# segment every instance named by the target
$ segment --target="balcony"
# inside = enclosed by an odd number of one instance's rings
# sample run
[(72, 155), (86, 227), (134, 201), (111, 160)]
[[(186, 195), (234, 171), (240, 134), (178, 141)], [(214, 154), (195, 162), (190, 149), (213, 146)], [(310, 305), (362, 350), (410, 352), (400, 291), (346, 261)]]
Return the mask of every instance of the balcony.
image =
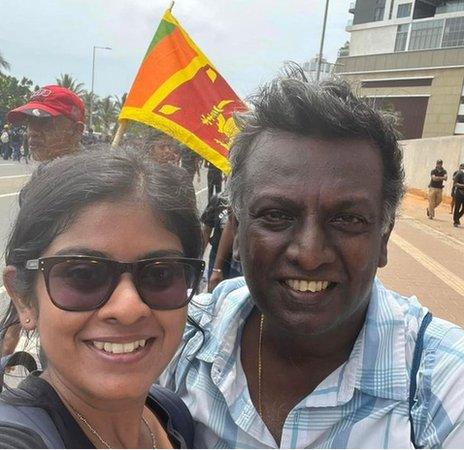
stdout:
[(349, 9), (349, 13), (354, 14), (355, 14), (356, 4), (355, 0), (354, 2), (353, 0), (351, 3), (350, 1)]

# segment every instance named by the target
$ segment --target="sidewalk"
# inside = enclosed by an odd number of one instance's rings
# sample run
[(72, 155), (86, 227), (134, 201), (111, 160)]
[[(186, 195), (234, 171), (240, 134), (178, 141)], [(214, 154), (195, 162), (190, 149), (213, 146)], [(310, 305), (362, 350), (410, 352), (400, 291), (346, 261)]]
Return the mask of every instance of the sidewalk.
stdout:
[(450, 214), (450, 205), (442, 203), (435, 211), (435, 218), (432, 220), (427, 217), (426, 212), (428, 201), (424, 198), (417, 195), (407, 193), (399, 210), (399, 217), (410, 218), (424, 226), (439, 231), (453, 240), (455, 239), (464, 245), (464, 224), (457, 228), (453, 226), (452, 214)]

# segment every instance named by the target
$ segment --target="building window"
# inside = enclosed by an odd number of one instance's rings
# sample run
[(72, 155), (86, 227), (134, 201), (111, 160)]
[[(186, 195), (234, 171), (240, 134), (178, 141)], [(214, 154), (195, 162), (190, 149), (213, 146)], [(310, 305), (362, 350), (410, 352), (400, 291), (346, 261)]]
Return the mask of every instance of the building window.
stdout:
[(416, 22), (412, 24), (409, 46), (409, 50), (419, 50), (436, 48), (440, 48), (442, 33), (443, 32), (444, 20), (430, 20), (432, 21)]
[(457, 118), (457, 123), (464, 123), (464, 115), (458, 115)]
[(464, 0), (453, 0), (445, 2), (444, 2), (436, 8), (436, 14), (448, 13), (453, 12), (464, 11)]
[(376, 7), (374, 11), (374, 21), (381, 21), (383, 20), (384, 12), (384, 7)]
[(442, 47), (453, 47), (460, 46), (464, 45), (464, 17), (458, 17), (452, 18), (446, 20), (444, 32), (443, 39)]
[(409, 29), (409, 24), (404, 24), (406, 25), (399, 25), (397, 29), (397, 32), (394, 51), (396, 52), (405, 51), (406, 49), (407, 38)]
[(408, 17), (411, 15), (411, 8), (412, 4), (410, 3), (406, 3), (408, 4), (400, 4), (398, 7), (397, 14), (397, 18), (401, 18)]

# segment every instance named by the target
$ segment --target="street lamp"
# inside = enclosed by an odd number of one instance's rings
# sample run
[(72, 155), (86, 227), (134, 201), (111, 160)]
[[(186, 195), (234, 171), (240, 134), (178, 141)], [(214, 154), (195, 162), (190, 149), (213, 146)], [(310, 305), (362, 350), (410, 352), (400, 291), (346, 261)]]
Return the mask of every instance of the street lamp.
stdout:
[(328, 11), (329, 4), (329, 0), (326, 0), (324, 17), (323, 22), (322, 32), (320, 46), (318, 61), (317, 67), (317, 71), (316, 80), (318, 81), (320, 80), (320, 76), (322, 61), (324, 44), (326, 27)]
[(93, 46), (93, 50), (92, 71), (91, 90), (90, 101), (89, 122), (89, 128), (93, 128), (93, 100), (94, 90), (95, 70), (95, 61), (96, 49), (108, 50), (112, 50), (113, 49), (109, 47), (97, 46)]

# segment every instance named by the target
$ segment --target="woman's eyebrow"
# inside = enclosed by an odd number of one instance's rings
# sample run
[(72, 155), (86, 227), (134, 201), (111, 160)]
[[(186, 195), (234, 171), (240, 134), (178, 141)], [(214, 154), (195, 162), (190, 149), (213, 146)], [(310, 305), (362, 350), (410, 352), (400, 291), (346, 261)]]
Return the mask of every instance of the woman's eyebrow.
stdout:
[[(89, 256), (100, 257), (112, 259), (112, 255), (93, 249), (88, 248), (84, 247), (69, 247), (60, 250), (54, 254), (57, 256), (76, 255)], [(148, 259), (162, 257), (182, 257), (184, 256), (183, 252), (177, 249), (164, 249), (162, 250), (156, 250), (145, 253), (137, 256), (137, 259)]]

